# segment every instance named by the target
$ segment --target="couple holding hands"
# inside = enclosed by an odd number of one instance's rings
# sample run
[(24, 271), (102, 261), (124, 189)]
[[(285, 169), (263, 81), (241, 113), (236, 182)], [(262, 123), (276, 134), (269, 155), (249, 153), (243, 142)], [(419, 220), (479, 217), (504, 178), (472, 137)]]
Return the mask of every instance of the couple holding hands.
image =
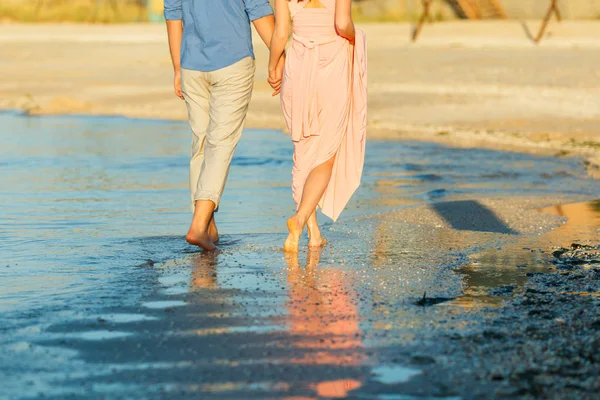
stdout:
[[(327, 243), (318, 226), (316, 211), (318, 207), (335, 222), (360, 183), (365, 155), (367, 97), (366, 43), (364, 33), (354, 27), (351, 15), (351, 0), (275, 0), (274, 10), (267, 0), (165, 0), (164, 14), (166, 19), (171, 56), (175, 72), (174, 85), (176, 95), (185, 100), (192, 134), (192, 148), (190, 166), (190, 188), (194, 214), (185, 240), (208, 251), (215, 250), (218, 240), (218, 232), (214, 217), (223, 192), (234, 152), (242, 133), (253, 88), (255, 67), (252, 39), (251, 23), (270, 51), (269, 80), (275, 95), (279, 94), (283, 113), (294, 147), (292, 175), (292, 190), (297, 212), (287, 220), (288, 235), (283, 247), (286, 252), (297, 252), (303, 231), (308, 228), (308, 247), (322, 247)], [(286, 53), (291, 23), (292, 43)]]

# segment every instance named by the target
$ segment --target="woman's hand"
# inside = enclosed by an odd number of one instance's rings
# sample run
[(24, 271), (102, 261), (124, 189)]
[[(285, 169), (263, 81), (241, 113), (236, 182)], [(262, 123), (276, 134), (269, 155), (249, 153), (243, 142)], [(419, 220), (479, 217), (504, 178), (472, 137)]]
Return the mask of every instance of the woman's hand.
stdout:
[(288, 0), (276, 0), (275, 5), (275, 28), (271, 40), (269, 62), (269, 75), (268, 82), (274, 90), (272, 95), (275, 96), (280, 93), (285, 60), (285, 47), (288, 41), (289, 33), (290, 12), (289, 11)]
[(275, 68), (269, 68), (269, 73), (268, 82), (274, 91), (271, 96), (275, 96), (280, 93), (281, 89), (282, 80), (285, 63), (285, 54), (283, 54), (279, 60)]

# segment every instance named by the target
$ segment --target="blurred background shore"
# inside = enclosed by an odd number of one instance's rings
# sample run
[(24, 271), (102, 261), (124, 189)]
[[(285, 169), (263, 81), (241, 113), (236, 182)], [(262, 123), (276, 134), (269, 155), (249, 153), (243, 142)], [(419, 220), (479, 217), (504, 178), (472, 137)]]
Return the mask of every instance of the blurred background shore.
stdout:
[[(375, 138), (427, 140), (454, 146), (495, 148), (563, 156), (576, 155), (584, 158), (592, 175), (599, 176), (600, 154), (600, 44), (600, 3), (586, 0), (558, 2), (563, 22), (552, 19), (540, 45), (533, 42), (550, 1), (499, 1), (468, 0), (466, 4), (479, 4), (477, 20), (470, 20), (461, 1), (432, 1), (431, 20), (426, 23), (417, 42), (411, 41), (416, 19), (423, 9), (420, 0), (366, 0), (355, 3), (357, 17), (368, 36), (369, 54), (369, 134)], [(22, 110), (31, 114), (87, 114), (182, 120), (187, 117), (184, 104), (172, 95), (172, 73), (162, 18), (162, 2), (158, 0), (113, 1), (7, 0), (0, 7), (0, 50), (4, 56), (0, 64), (0, 108)], [(256, 42), (257, 78), (247, 127), (282, 129), (284, 125), (277, 98), (272, 98), (266, 80), (266, 47)], [(501, 12), (489, 5), (501, 4)]]
[[(140, 22), (156, 22), (162, 20), (163, 0), (4, 0), (0, 6), (0, 17), (3, 22), (88, 22), (111, 23)], [(540, 19), (548, 10), (548, 2), (543, 0), (431, 0), (431, 12), (433, 20), (452, 20), (476, 16), (480, 19), (504, 18), (529, 19)], [(390, 21), (414, 21), (421, 15), (424, 0), (354, 0), (354, 14), (359, 20), (375, 22)], [(600, 3), (594, 0), (559, 0), (560, 14), (567, 19), (600, 19)]]

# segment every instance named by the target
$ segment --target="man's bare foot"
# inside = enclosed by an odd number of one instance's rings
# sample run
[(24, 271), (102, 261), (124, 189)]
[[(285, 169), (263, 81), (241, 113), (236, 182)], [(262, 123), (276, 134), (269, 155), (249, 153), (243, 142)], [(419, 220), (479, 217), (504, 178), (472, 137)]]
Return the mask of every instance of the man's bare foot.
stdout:
[(302, 228), (296, 216), (292, 216), (287, 220), (287, 225), (289, 232), (288, 236), (284, 243), (284, 252), (298, 252), (299, 241), (302, 233)]
[[(186, 241), (191, 244), (198, 246), (208, 251), (211, 251), (216, 249), (210, 227), (211, 225), (211, 220), (214, 224), (214, 211), (216, 206), (214, 202), (210, 200), (196, 200), (192, 222), (189, 230), (186, 236)], [(216, 233), (216, 224), (215, 229), (212, 233)], [(218, 238), (218, 233), (216, 235)]]
[(215, 220), (213, 215), (209, 224), (208, 230), (208, 234), (211, 240), (216, 244), (219, 240), (219, 236), (218, 231)]
[(203, 231), (197, 230), (193, 227), (191, 227), (186, 236), (186, 241), (189, 243), (200, 247), (207, 251), (212, 251), (216, 249), (216, 247), (208, 232), (209, 231)]

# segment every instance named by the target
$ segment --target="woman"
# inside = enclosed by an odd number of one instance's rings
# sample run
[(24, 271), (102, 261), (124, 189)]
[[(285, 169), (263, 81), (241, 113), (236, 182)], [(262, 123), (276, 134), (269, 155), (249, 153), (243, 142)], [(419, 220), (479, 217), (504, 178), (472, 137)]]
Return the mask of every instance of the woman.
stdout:
[(320, 207), (323, 213), (335, 221), (359, 185), (364, 161), (366, 126), (366, 46), (364, 32), (355, 29), (351, 14), (351, 0), (276, 0), (275, 7), (276, 26), (272, 40), (269, 67), (269, 82), (277, 82), (277, 63), (284, 51), (289, 35), (289, 22), (292, 18), (293, 42), (288, 53), (281, 86), (281, 100), (283, 112), (294, 144), (294, 164), (292, 172), (293, 198), (297, 205), (297, 213), (287, 221), (289, 234), (284, 244), (284, 251), (296, 252), (304, 226), (308, 227), (309, 247), (320, 247), (327, 244), (319, 229), (316, 216), (316, 207)]

